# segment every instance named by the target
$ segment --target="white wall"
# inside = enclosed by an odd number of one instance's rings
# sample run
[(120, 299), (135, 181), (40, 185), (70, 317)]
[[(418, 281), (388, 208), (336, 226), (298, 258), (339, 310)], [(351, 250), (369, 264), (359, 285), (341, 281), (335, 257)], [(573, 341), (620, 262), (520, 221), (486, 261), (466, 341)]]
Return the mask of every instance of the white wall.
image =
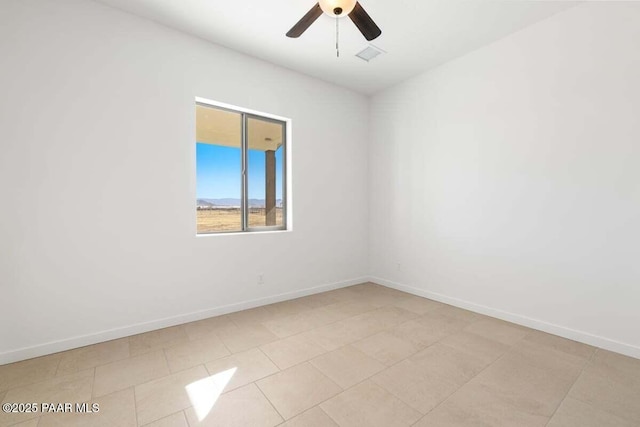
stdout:
[(372, 105), (372, 147), (370, 159), (371, 252), (369, 269), (379, 282), (640, 357), (640, 263), (638, 259), (640, 223), (640, 3), (593, 2), (573, 8), (375, 96)]
[[(359, 281), (367, 274), (367, 141), (368, 100), (363, 96), (236, 53), (88, 0), (3, 0), (0, 5), (0, 319), (0, 364), (7, 362), (197, 318), (314, 291), (317, 286), (339, 286)], [(198, 96), (293, 119), (293, 190), (294, 228), (292, 232), (195, 238), (195, 185), (194, 98)], [(264, 273), (265, 285), (257, 285), (257, 274)]]
[[(635, 261), (640, 234), (640, 119), (640, 4), (585, 4), (558, 15), (374, 97), (369, 118), (367, 98), (216, 46), (87, 0), (5, 0), (0, 3), (0, 294), (0, 364), (11, 361), (319, 290), (355, 282), (369, 273), (383, 283), (640, 357), (640, 263)], [(293, 119), (294, 232), (195, 238), (195, 162), (193, 101), (196, 95)], [(264, 272), (266, 284), (258, 287), (255, 276)]]

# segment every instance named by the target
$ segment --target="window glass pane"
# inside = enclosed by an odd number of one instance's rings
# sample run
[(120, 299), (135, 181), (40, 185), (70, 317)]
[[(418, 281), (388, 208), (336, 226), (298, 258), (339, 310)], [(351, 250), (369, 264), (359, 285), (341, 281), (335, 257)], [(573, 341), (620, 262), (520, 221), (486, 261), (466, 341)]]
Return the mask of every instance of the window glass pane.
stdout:
[(284, 123), (252, 117), (247, 119), (247, 136), (248, 142), (247, 165), (247, 180), (249, 215), (249, 227), (284, 226), (283, 208), (284, 180)]
[(198, 104), (196, 108), (196, 164), (197, 206), (197, 234), (225, 231), (242, 231), (242, 223), (241, 201), (242, 193), (242, 115), (237, 113)]

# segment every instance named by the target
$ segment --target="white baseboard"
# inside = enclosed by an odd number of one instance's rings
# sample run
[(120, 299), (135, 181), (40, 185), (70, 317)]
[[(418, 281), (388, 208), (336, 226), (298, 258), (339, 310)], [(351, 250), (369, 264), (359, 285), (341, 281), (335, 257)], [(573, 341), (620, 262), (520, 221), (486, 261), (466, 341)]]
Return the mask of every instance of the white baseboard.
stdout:
[(368, 281), (394, 289), (454, 306), (514, 323), (520, 325), (597, 347), (640, 359), (640, 347), (613, 340), (600, 336), (554, 324), (478, 304), (441, 294), (417, 288), (376, 277), (369, 277)]
[(359, 284), (368, 281), (368, 276), (318, 286), (301, 290), (255, 299), (195, 312), (123, 327), (46, 343), (38, 345), (9, 351), (0, 354), (0, 365), (6, 364), (59, 352), (151, 331), (217, 316), (306, 296)]

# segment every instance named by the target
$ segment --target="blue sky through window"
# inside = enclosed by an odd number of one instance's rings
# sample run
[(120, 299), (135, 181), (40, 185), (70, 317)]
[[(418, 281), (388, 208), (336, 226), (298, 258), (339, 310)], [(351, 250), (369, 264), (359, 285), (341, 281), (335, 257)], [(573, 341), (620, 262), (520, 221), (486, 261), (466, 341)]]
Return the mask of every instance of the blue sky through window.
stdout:
[[(241, 199), (241, 148), (228, 147), (202, 143), (196, 143), (196, 169), (197, 199), (219, 199), (226, 198)], [(254, 199), (265, 199), (265, 152), (258, 150), (248, 150), (248, 182), (249, 192), (248, 197)], [(282, 199), (282, 160), (283, 146), (276, 151), (276, 199)]]

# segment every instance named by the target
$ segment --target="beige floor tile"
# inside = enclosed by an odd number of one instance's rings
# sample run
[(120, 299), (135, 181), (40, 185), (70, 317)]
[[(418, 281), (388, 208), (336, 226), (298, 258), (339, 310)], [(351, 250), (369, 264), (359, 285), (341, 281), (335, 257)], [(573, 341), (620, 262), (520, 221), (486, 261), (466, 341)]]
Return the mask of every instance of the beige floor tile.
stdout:
[(228, 349), (233, 353), (237, 353), (274, 341), (278, 340), (278, 337), (261, 324), (255, 323), (245, 323), (236, 330), (224, 330), (219, 332), (218, 335), (222, 340)]
[(304, 302), (301, 298), (297, 298), (299, 299), (290, 300), (263, 306), (272, 316), (285, 316), (299, 313), (308, 311), (313, 308), (304, 303)]
[(310, 361), (311, 364), (344, 389), (348, 388), (370, 377), (385, 368), (383, 364), (365, 354), (352, 346), (349, 345), (317, 357)]
[(365, 302), (358, 299), (342, 299), (338, 303), (323, 307), (325, 310), (334, 312), (343, 316), (343, 318), (347, 318), (368, 312), (374, 310), (378, 307)]
[(464, 386), (440, 405), (431, 411), (414, 426), (419, 427), (474, 427), (478, 426), (489, 427), (544, 427), (548, 421), (548, 417), (531, 413), (512, 405), (506, 400), (495, 394), (490, 390), (478, 385), (469, 384)]
[(614, 379), (602, 376), (589, 372), (584, 372), (576, 382), (569, 393), (569, 397), (576, 399), (591, 405), (595, 408), (615, 415), (640, 425), (640, 389), (629, 386)]
[(46, 356), (0, 366), (0, 393), (8, 390), (14, 388), (45, 380), (54, 376), (62, 355), (59, 353), (52, 355)]
[(455, 331), (447, 331), (434, 326), (425, 326), (425, 324), (412, 319), (389, 330), (390, 333), (395, 336), (410, 343), (417, 350), (423, 349), (437, 342), (443, 338), (453, 333)]
[(443, 304), (429, 299), (411, 295), (406, 294), (406, 296), (401, 297), (394, 301), (393, 304), (395, 306), (412, 312), (417, 314), (422, 315), (426, 313), (443, 307)]
[(492, 318), (481, 314), (460, 308), (445, 304), (443, 304), (440, 308), (426, 313), (422, 317), (430, 318), (433, 316), (445, 316), (451, 319), (457, 320), (467, 325), (478, 321)]
[(14, 424), (10, 427), (38, 427), (38, 424), (40, 420), (40, 418), (35, 418), (30, 420), (18, 423), (19, 424)]
[(603, 376), (626, 385), (626, 386), (640, 390), (640, 359), (631, 358), (623, 355), (600, 349), (598, 349), (593, 356), (591, 361), (586, 369), (587, 372)]
[(301, 298), (301, 301), (307, 306), (314, 308), (323, 307), (334, 304), (340, 302), (340, 299), (328, 292), (316, 294)]
[(380, 328), (371, 326), (360, 320), (353, 321), (354, 317), (324, 326), (302, 334), (307, 337), (313, 342), (328, 351), (334, 350), (348, 344), (355, 342), (379, 332)]
[(319, 326), (318, 324), (314, 323), (312, 316), (307, 313), (299, 313), (281, 317), (263, 322), (262, 323), (268, 330), (281, 339), (306, 331), (313, 329)]
[(143, 426), (144, 427), (189, 427), (187, 422), (186, 417), (183, 411), (181, 411), (159, 420)]
[(359, 319), (370, 327), (375, 327), (379, 331), (386, 330), (410, 320), (418, 317), (418, 314), (412, 312), (405, 309), (393, 306), (385, 306), (352, 318), (355, 319)]
[[(5, 402), (19, 403), (36, 402), (34, 403), (52, 402), (56, 403), (60, 402), (64, 403), (69, 402), (83, 402), (91, 400), (91, 393), (94, 375), (94, 370), (90, 369), (65, 376), (51, 378), (44, 381), (13, 389), (8, 391), (4, 399)], [(0, 412), (0, 425), (4, 426), (38, 417), (40, 413), (10, 413)]]
[(470, 323), (484, 319), (491, 319), (490, 317), (486, 316), (467, 310), (456, 307), (451, 305), (443, 304), (442, 307), (437, 309), (437, 314), (443, 315), (459, 320)]
[(341, 392), (341, 388), (309, 363), (303, 363), (258, 381), (258, 385), (272, 404), (285, 419), (289, 419), (300, 413)]
[(351, 388), (323, 403), (319, 406), (342, 427), (377, 427), (410, 426), (420, 418), (421, 414), (408, 406), (371, 381), (366, 381), (356, 386)]
[(284, 316), (279, 318), (266, 321), (262, 323), (268, 329), (280, 338), (284, 338), (322, 326), (341, 319), (323, 308), (316, 308), (294, 314)]
[(224, 389), (225, 392), (237, 388), (279, 372), (278, 368), (258, 347), (244, 352), (239, 353), (207, 363), (206, 367), (210, 375), (214, 375), (231, 369), (235, 369), (234, 374), (229, 382)]
[(505, 357), (519, 358), (544, 369), (554, 370), (557, 369), (566, 374), (566, 364), (574, 365), (571, 370), (573, 372), (577, 366), (581, 370), (588, 366), (588, 362), (585, 358), (561, 351), (554, 349), (556, 348), (536, 344), (525, 341), (521, 341), (517, 345), (510, 348)]
[(547, 426), (548, 427), (632, 427), (637, 426), (637, 424), (614, 415), (600, 410), (589, 404), (570, 398), (566, 398), (559, 407)]
[(395, 307), (380, 307), (380, 308), (357, 315), (312, 331), (312, 332), (327, 331), (331, 332), (327, 336), (331, 345), (337, 345), (336, 347), (327, 349), (333, 350), (342, 346), (362, 339), (398, 325), (417, 316), (417, 315), (406, 310)]
[(588, 359), (592, 356), (596, 349), (594, 347), (581, 343), (539, 331), (531, 331), (524, 339), (525, 342), (544, 346), (581, 358)]
[(326, 352), (325, 349), (317, 344), (310, 338), (306, 335), (298, 335), (266, 344), (259, 348), (282, 370), (283, 370), (298, 364), (309, 360)]
[(439, 341), (439, 344), (446, 345), (471, 354), (475, 357), (480, 359), (486, 364), (493, 362), (508, 351), (509, 346), (475, 334), (467, 332), (460, 332), (448, 336)]
[(584, 360), (551, 349), (533, 345), (522, 344), (504, 355), (472, 380), (473, 384), (481, 385), (490, 390), (496, 395), (523, 411), (532, 414), (550, 417), (563, 399), (579, 375), (584, 364)]
[(341, 303), (356, 301), (358, 301), (359, 293), (352, 290), (352, 287), (347, 287), (338, 289), (322, 293), (335, 299)]
[(316, 406), (311, 409), (293, 418), (281, 425), (281, 427), (340, 427), (318, 406)]
[(218, 332), (224, 330), (233, 330), (237, 329), (237, 325), (227, 316), (219, 316), (205, 319), (198, 321), (188, 323), (184, 325), (184, 329), (189, 339), (196, 340), (212, 336)]
[(431, 377), (437, 377), (443, 379), (459, 386), (465, 384), (478, 374), (489, 365), (490, 361), (485, 360), (474, 353), (473, 351), (463, 350), (439, 343), (436, 344), (413, 355), (408, 359), (418, 367), (421, 372)]
[(264, 427), (271, 427), (280, 424), (283, 420), (270, 403), (254, 384), (250, 384), (243, 387), (222, 395), (218, 398), (210, 412), (208, 413), (203, 409), (203, 416), (200, 420), (194, 408), (189, 408), (186, 413), (190, 427), (216, 427), (220, 426), (229, 427), (243, 427), (247, 426)]
[(134, 394), (133, 389), (129, 388), (109, 395), (94, 399), (90, 404), (97, 403), (100, 411), (91, 413), (71, 413), (49, 414), (43, 416), (38, 427), (111, 427), (115, 426), (122, 427), (137, 427)]
[(209, 377), (207, 370), (201, 365), (193, 368), (135, 386), (135, 391), (137, 415), (139, 424), (144, 425), (161, 419), (171, 414), (186, 409), (192, 405), (186, 386)]
[(61, 376), (92, 368), (115, 361), (125, 359), (129, 357), (129, 343), (128, 338), (124, 338), (88, 346), (68, 351), (61, 354), (61, 358), (56, 375)]
[(409, 341), (401, 338), (387, 331), (384, 331), (352, 344), (356, 348), (360, 350), (371, 357), (388, 366), (392, 365), (410, 356), (418, 351), (418, 348)]
[[(372, 307), (365, 304), (359, 304), (346, 302), (344, 303), (339, 303), (321, 307), (314, 310), (315, 315), (318, 319), (318, 327), (337, 322), (361, 314), (371, 311)], [(351, 310), (357, 311), (352, 314), (348, 312)]]
[(170, 372), (166, 362), (165, 356), (162, 350), (157, 351), (126, 359), (97, 367), (95, 373), (94, 396), (102, 396), (140, 384), (168, 375)]
[(443, 309), (438, 309), (390, 329), (391, 333), (412, 343), (418, 349), (422, 349), (435, 343), (447, 336), (460, 331), (465, 327), (469, 325), (470, 321), (462, 316), (452, 316), (443, 313)]
[(231, 320), (235, 325), (240, 326), (244, 326), (259, 323), (277, 318), (283, 316), (281, 315), (277, 316), (270, 312), (264, 307), (258, 307), (250, 309), (241, 311), (233, 313), (227, 314), (226, 317)]
[(509, 346), (513, 345), (522, 340), (529, 332), (529, 330), (513, 324), (496, 319), (485, 319), (473, 323), (466, 327), (464, 331), (476, 334)]
[(454, 384), (437, 377), (429, 377), (416, 372), (418, 368), (410, 360), (405, 360), (378, 374), (370, 379), (372, 381), (415, 409), (425, 414), (442, 402), (459, 387)]
[(185, 331), (184, 326), (174, 326), (129, 337), (130, 351), (130, 356), (135, 356), (172, 346), (189, 340), (189, 338)]
[[(355, 289), (354, 292), (357, 296), (357, 300), (371, 305), (377, 307), (381, 307), (390, 305), (398, 298), (395, 294), (373, 288), (362, 288), (358, 289)], [(356, 288), (355, 286), (350, 289)]]
[[(640, 426), (640, 360), (624, 356), (374, 284), (363, 284), (305, 297), (17, 363), (0, 366), (0, 401), (100, 402), (99, 414), (0, 414), (0, 426), (44, 427), (51, 426), (116, 426), (187, 427), (188, 421), (195, 425), (276, 425), (287, 419), (286, 426), (387, 425), (448, 426), (563, 426)], [(215, 401), (211, 413), (200, 423), (191, 399), (200, 404)], [(203, 386), (204, 401), (186, 392), (187, 383)]]
[(373, 381), (415, 409), (425, 414), (435, 407), (481, 371), (486, 365), (483, 361), (465, 352), (440, 344), (436, 344), (372, 377)]
[(166, 358), (171, 372), (177, 372), (199, 365), (230, 355), (230, 353), (220, 338), (215, 335), (209, 335), (209, 336), (198, 340), (188, 341), (165, 349)]

